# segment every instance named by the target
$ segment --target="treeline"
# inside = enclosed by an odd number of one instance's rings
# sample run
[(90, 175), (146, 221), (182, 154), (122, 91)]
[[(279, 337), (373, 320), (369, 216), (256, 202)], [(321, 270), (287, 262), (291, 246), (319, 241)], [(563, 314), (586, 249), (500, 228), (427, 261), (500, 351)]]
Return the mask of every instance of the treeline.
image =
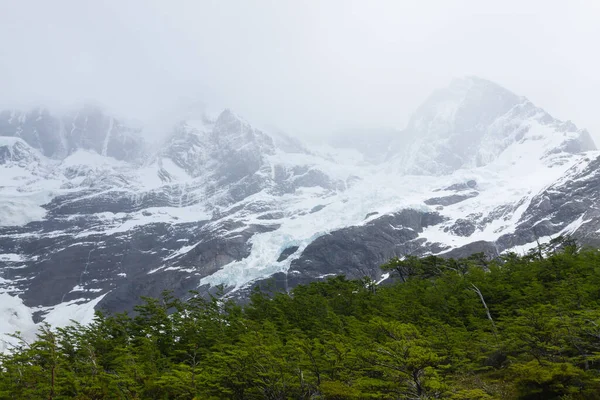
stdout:
[(444, 259), (437, 257), (394, 259), (382, 267), (396, 275), (396, 284), (378, 286), (368, 280), (349, 281), (342, 277), (298, 287), (288, 294), (254, 293), (247, 307), (215, 298), (207, 300), (197, 296), (183, 302), (166, 294), (162, 299), (146, 299), (133, 316), (98, 314), (93, 324), (56, 329), (42, 328), (35, 343), (23, 342), (0, 360), (0, 399), (437, 399), (600, 399), (600, 251), (579, 248), (570, 240), (561, 240), (522, 256), (510, 253), (492, 261), (480, 254), (466, 259)]

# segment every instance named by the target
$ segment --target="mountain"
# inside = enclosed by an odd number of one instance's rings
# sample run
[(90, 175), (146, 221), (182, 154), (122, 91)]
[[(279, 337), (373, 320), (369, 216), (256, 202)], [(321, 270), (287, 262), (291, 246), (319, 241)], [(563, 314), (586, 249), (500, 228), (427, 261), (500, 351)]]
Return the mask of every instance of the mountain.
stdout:
[(523, 97), (518, 96), (494, 83), (478, 78), (456, 79), (446, 88), (435, 91), (417, 110), (410, 120), (403, 135), (410, 139), (394, 143), (388, 157), (394, 161), (402, 173), (446, 175), (460, 169), (481, 167), (489, 164), (503, 155), (507, 158), (517, 156), (510, 153), (524, 153), (523, 145), (529, 143), (537, 158), (546, 158), (557, 152), (578, 153), (596, 149), (592, 139), (587, 131), (578, 129), (573, 123), (558, 121)]
[(157, 296), (165, 289), (185, 298), (192, 289), (206, 295), (222, 284), (228, 295), (243, 298), (254, 285), (274, 285), (281, 290), (336, 274), (385, 280), (378, 266), (393, 256), (435, 254), (458, 256), (483, 251), (493, 256), (505, 251), (523, 251), (558, 234), (572, 233), (586, 243), (597, 243), (600, 220), (596, 204), (600, 159), (590, 135), (570, 122), (558, 121), (526, 100), (493, 83), (477, 78), (464, 78), (434, 93), (414, 114), (404, 132), (390, 131), (380, 156), (370, 147), (364, 157), (351, 156), (366, 148), (349, 139), (333, 147), (312, 147), (278, 133), (270, 134), (257, 129), (230, 110), (178, 123), (159, 147), (145, 143), (143, 128), (132, 127), (99, 109), (88, 106), (71, 113), (57, 114), (43, 109), (0, 112), (0, 261), (1, 331), (33, 331), (40, 321), (63, 326), (71, 319), (88, 322), (97, 308), (113, 311), (131, 310), (141, 296)]
[(91, 150), (101, 155), (123, 160), (134, 160), (141, 155), (142, 141), (138, 129), (127, 127), (113, 117), (106, 114), (100, 108), (92, 106), (86, 106), (75, 112), (59, 116), (52, 115), (46, 108), (38, 108), (26, 112), (11, 110), (0, 112), (0, 130), (1, 136), (19, 137), (48, 158), (61, 159), (80, 149)]

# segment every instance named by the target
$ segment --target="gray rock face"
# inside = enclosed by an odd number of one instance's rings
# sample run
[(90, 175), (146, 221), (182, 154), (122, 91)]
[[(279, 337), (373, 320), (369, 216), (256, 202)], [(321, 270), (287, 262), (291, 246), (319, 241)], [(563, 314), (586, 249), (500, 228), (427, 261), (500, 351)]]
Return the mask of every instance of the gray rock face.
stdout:
[(38, 150), (44, 155), (51, 158), (62, 158), (80, 149), (92, 150), (102, 155), (112, 157), (119, 160), (136, 160), (142, 153), (142, 141), (138, 130), (125, 126), (116, 119), (107, 115), (97, 107), (87, 106), (79, 110), (79, 111), (61, 116), (55, 116), (46, 109), (40, 108), (28, 112), (12, 111), (6, 111), (0, 112), (0, 136), (21, 138), (33, 148)]
[[(177, 296), (182, 298), (189, 297), (189, 290), (197, 290), (200, 286), (200, 279), (217, 271), (223, 266), (233, 261), (238, 261), (248, 256), (250, 251), (249, 239), (256, 233), (267, 231), (275, 227), (248, 227), (239, 233), (223, 236), (213, 229), (202, 227), (189, 227), (180, 233), (172, 232), (167, 235), (176, 238), (189, 238), (190, 242), (200, 240), (187, 253), (171, 258), (153, 254), (154, 263), (138, 264), (139, 268), (128, 268), (127, 278), (105, 297), (99, 305), (112, 312), (131, 310), (137, 303), (140, 296), (158, 297), (165, 290), (170, 290)], [(233, 226), (220, 226), (219, 229), (233, 230)], [(177, 242), (173, 241), (171, 249), (178, 249)], [(164, 254), (169, 254), (168, 249), (163, 245)], [(152, 251), (154, 247), (150, 246), (148, 251)], [(154, 234), (152, 230), (147, 234)]]
[[(425, 200), (424, 203), (428, 205), (439, 205), (446, 206), (455, 204), (476, 196), (480, 193), (477, 192), (469, 192), (471, 193), (459, 194), (454, 194), (442, 197), (436, 197)], [(458, 189), (461, 190), (463, 189)]]
[(29, 112), (7, 111), (0, 112), (0, 136), (15, 137), (19, 137), (32, 147), (38, 150), (43, 154), (49, 157), (58, 157), (66, 155), (68, 150), (62, 132), (61, 121), (51, 115), (48, 111), (40, 108)]
[(440, 223), (445, 219), (437, 213), (424, 213), (414, 210), (404, 210), (398, 213), (381, 217), (369, 222), (362, 226), (346, 228), (321, 237), (312, 242), (302, 253), (300, 258), (292, 262), (287, 274), (288, 284), (293, 286), (329, 276), (343, 274), (350, 278), (360, 278), (367, 276), (375, 280), (380, 278), (381, 272), (378, 267), (394, 256), (399, 256), (409, 254), (424, 254), (431, 249), (419, 242), (418, 237), (423, 228)]
[(477, 185), (477, 182), (473, 180), (469, 180), (469, 181), (463, 183), (459, 183), (451, 185), (445, 188), (444, 190), (449, 191), (464, 191), (469, 190), (476, 189)]
[(534, 197), (520, 219), (514, 234), (500, 237), (498, 243), (501, 249), (507, 249), (519, 245), (530, 243), (541, 237), (548, 237), (563, 233), (575, 235), (582, 244), (594, 244), (598, 242), (598, 233), (600, 225), (600, 157), (596, 157), (590, 160), (585, 160), (571, 169), (559, 180)]
[[(189, 291), (203, 286), (201, 280), (229, 264), (247, 258), (252, 248), (251, 238), (279, 229), (278, 219), (289, 218), (274, 202), (278, 196), (306, 188), (330, 191), (344, 186), (313, 165), (282, 166), (270, 160), (279, 150), (271, 138), (226, 109), (217, 118), (179, 124), (157, 153), (140, 157), (147, 147), (133, 131), (96, 109), (85, 108), (77, 113), (59, 118), (41, 109), (27, 113), (2, 113), (3, 129), (0, 138), (0, 166), (18, 170), (27, 180), (24, 191), (36, 191), (39, 183), (51, 178), (58, 182), (51, 196), (38, 207), (46, 214), (42, 219), (18, 226), (0, 223), (0, 276), (11, 294), (20, 296), (26, 306), (50, 310), (57, 305), (72, 302), (78, 304), (103, 296), (97, 306), (112, 311), (131, 310), (141, 296), (158, 296), (164, 290), (172, 290), (179, 296), (185, 297)], [(43, 176), (33, 169), (34, 164), (47, 165), (50, 172)], [(71, 160), (68, 156), (79, 150), (90, 151), (81, 159)], [(281, 256), (287, 258), (299, 248), (291, 245)], [(51, 139), (55, 146), (47, 146), (45, 140), (37, 140), (43, 126), (42, 137)], [(304, 213), (317, 212), (326, 205), (309, 207)], [(20, 181), (8, 180), (8, 188), (19, 187)], [(42, 321), (46, 311), (38, 311), (35, 318)], [(266, 200), (249, 200), (262, 193)], [(127, 161), (116, 164), (108, 157)], [(248, 216), (256, 217), (256, 224), (248, 220)]]
[(556, 120), (524, 98), (520, 97), (496, 84), (480, 78), (470, 77), (455, 80), (446, 88), (435, 91), (417, 110), (412, 117), (404, 133), (404, 138), (391, 145), (388, 158), (393, 159), (401, 171), (426, 175), (431, 174), (444, 175), (462, 168), (469, 168), (487, 165), (498, 157), (506, 148), (522, 140), (533, 128), (532, 121), (542, 126), (548, 126), (560, 133), (571, 133), (573, 137), (552, 150), (573, 153), (597, 149), (587, 131), (578, 129), (573, 123)]
[(283, 250), (277, 260), (279, 262), (284, 261), (297, 251), (300, 248), (297, 246), (292, 246)]
[(457, 219), (451, 227), (445, 228), (445, 231), (451, 231), (454, 235), (468, 237), (474, 234), (477, 228), (474, 223), (466, 219)]
[(5, 165), (10, 163), (25, 167), (29, 164), (38, 163), (40, 160), (37, 154), (25, 142), (20, 139), (11, 137), (12, 138), (0, 138), (0, 163)]

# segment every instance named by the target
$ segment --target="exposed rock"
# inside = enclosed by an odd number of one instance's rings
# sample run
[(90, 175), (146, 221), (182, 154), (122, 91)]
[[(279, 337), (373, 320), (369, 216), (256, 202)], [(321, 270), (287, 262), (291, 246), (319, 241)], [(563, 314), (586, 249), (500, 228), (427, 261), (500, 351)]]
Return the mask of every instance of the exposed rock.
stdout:
[(458, 236), (468, 237), (472, 235), (475, 231), (476, 227), (474, 223), (466, 219), (457, 219), (453, 225), (449, 227), (445, 228), (445, 232), (450, 231)]
[(327, 206), (325, 205), (318, 205), (314, 207), (310, 210), (310, 213), (314, 213), (320, 211)]
[(461, 183), (457, 183), (449, 186), (443, 189), (443, 190), (448, 191), (462, 191), (476, 189), (477, 185), (477, 182), (473, 180), (469, 180), (469, 181)]
[(280, 262), (285, 260), (290, 256), (296, 252), (299, 248), (298, 246), (292, 246), (283, 250), (277, 260), (277, 262)]
[(442, 197), (436, 197), (425, 200), (424, 203), (428, 205), (438, 205), (447, 206), (455, 204), (461, 202), (470, 198), (478, 196), (479, 193), (474, 191), (466, 194), (455, 194)]
[(293, 286), (313, 280), (331, 274), (341, 274), (351, 278), (360, 278), (368, 276), (374, 279), (380, 278), (381, 272), (377, 267), (395, 255), (424, 253), (428, 250), (415, 242), (423, 228), (443, 222), (443, 217), (435, 213), (425, 213), (414, 210), (404, 210), (395, 214), (380, 217), (362, 226), (346, 228), (318, 238), (307, 247), (299, 258), (293, 261), (287, 275), (289, 286)]

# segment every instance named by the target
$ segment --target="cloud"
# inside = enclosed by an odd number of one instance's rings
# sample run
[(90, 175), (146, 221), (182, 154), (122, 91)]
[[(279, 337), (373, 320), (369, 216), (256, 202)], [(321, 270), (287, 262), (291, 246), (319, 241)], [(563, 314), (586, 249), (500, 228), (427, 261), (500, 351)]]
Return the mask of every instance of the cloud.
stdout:
[(44, 102), (60, 108), (92, 100), (129, 117), (150, 121), (177, 114), (199, 102), (231, 107), (254, 123), (275, 125), (287, 131), (314, 137), (340, 128), (379, 126), (403, 127), (412, 111), (435, 88), (446, 85), (454, 76), (475, 75), (490, 79), (528, 98), (560, 119), (571, 119), (600, 138), (600, 121), (595, 110), (600, 87), (600, 60), (595, 43), (600, 34), (600, 4), (594, 0), (566, 2), (540, 0), (491, 2), (468, 0), (442, 1), (383, 1), (315, 0), (299, 1), (171, 1), (145, 0), (82, 2), (77, 0), (33, 1), (0, 0), (0, 47), (3, 51), (0, 67), (0, 107)]

